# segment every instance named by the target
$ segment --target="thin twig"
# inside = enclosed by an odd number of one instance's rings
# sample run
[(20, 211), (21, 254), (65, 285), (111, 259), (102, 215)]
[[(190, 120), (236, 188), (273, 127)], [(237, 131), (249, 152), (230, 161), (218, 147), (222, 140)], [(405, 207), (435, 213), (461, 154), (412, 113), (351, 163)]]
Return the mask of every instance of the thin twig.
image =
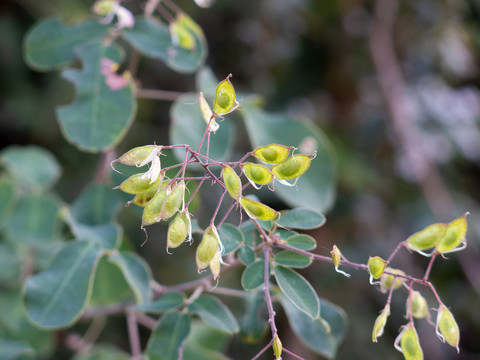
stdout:
[(139, 324), (140, 324), (152, 330), (155, 329), (158, 323), (155, 319), (142, 313), (138, 312), (136, 314), (136, 318)]
[(181, 92), (163, 90), (153, 89), (137, 89), (134, 95), (138, 98), (142, 98), (158, 100), (173, 101), (186, 94)]
[(273, 338), (269, 343), (256, 354), (251, 360), (256, 360), (271, 347), (273, 343)]
[(274, 339), (276, 334), (277, 334), (277, 330), (274, 318), (275, 316), (275, 312), (273, 308), (273, 305), (270, 293), (269, 278), (270, 280), (270, 261), (271, 247), (264, 247), (264, 260), (265, 264), (264, 269), (264, 287), (263, 289), (265, 293), (265, 299), (267, 306), (269, 317), (268, 323), (269, 322), (272, 334), (272, 339)]
[(127, 323), (128, 333), (131, 351), (133, 360), (141, 360), (142, 357), (141, 352), (141, 346), (139, 333), (137, 323), (137, 317), (136, 313), (132, 312), (127, 312), (126, 319), (127, 317)]
[(305, 359), (296, 354), (285, 348), (283, 348), (283, 352), (287, 353), (292, 356), (300, 360), (305, 360)]

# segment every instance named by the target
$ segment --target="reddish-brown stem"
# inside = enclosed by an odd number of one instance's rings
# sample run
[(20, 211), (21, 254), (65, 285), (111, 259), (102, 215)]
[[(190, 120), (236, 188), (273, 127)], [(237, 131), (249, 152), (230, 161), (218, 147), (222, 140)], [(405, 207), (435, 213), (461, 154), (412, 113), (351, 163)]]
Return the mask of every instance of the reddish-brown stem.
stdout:
[(212, 224), (214, 224), (215, 219), (218, 213), (224, 198), (226, 193), (226, 190), (224, 190), (221, 195), (216, 207), (213, 215), (210, 222)]
[(251, 360), (256, 360), (271, 347), (273, 343), (273, 338), (269, 343), (256, 354)]
[(427, 268), (423, 279), (425, 281), (427, 281), (429, 277), (433, 264), (434, 261), (437, 255), (437, 254), (434, 253), (431, 257)]
[(271, 297), (270, 292), (269, 282), (270, 276), (270, 260), (271, 248), (267, 246), (264, 249), (264, 260), (265, 264), (264, 269), (264, 288), (263, 288), (265, 295), (265, 299), (267, 306), (269, 317), (268, 323), (269, 322), (272, 334), (272, 340), (277, 333), (277, 330), (274, 318), (275, 314)]
[(405, 241), (401, 241), (403, 242), (400, 242), (391, 254), (387, 260), (387, 263), (390, 263), (398, 251), (404, 246), (406, 242)]
[(130, 344), (131, 351), (133, 360), (141, 360), (142, 357), (141, 352), (141, 346), (139, 332), (138, 330), (136, 314), (133, 312), (127, 312), (127, 325)]
[(285, 348), (283, 348), (283, 352), (284, 352), (296, 358), (297, 359), (301, 360), (305, 360), (305, 359), (297, 355), (289, 350)]
[(152, 99), (155, 100), (174, 101), (186, 93), (165, 90), (153, 89), (137, 89), (134, 95), (138, 98)]

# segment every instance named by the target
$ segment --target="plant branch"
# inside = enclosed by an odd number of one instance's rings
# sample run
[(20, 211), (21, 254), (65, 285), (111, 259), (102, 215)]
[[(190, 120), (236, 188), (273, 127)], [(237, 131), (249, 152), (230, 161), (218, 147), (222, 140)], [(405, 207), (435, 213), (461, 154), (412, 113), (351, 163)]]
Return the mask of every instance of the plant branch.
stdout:
[(126, 315), (128, 332), (130, 345), (132, 356), (132, 360), (142, 360), (141, 349), (140, 338), (138, 330), (137, 321), (137, 317), (136, 313), (128, 311)]
[(251, 360), (256, 360), (271, 347), (273, 343), (273, 338), (269, 343), (256, 354)]
[(265, 299), (267, 306), (269, 317), (268, 323), (269, 322), (272, 334), (272, 340), (275, 336), (277, 334), (277, 330), (274, 318), (275, 316), (275, 312), (273, 308), (273, 305), (270, 293), (269, 281), (270, 277), (270, 261), (271, 247), (265, 247), (264, 250), (265, 265), (264, 270), (264, 287), (263, 289), (265, 293)]
[(153, 89), (137, 89), (135, 95), (137, 98), (141, 98), (158, 100), (173, 101), (185, 94), (186, 93), (172, 91)]

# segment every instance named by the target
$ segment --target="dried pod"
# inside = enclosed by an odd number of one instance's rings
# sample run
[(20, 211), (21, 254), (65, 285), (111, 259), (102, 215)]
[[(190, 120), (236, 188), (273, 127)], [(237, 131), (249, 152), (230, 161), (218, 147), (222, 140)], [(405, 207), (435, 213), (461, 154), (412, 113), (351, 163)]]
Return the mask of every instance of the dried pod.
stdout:
[(381, 277), (388, 263), (387, 261), (378, 256), (374, 256), (376, 257), (370, 257), (368, 261), (368, 267), (370, 275), (370, 282), (372, 283), (373, 279), (377, 279)]
[(210, 263), (218, 250), (219, 246), (219, 239), (217, 231), (215, 227), (211, 224), (205, 231), (201, 242), (197, 248), (196, 253), (196, 261), (198, 271), (207, 267)]
[[(389, 291), (393, 283), (394, 290), (396, 290), (402, 285), (403, 281), (404, 280), (400, 277), (395, 277), (395, 281), (392, 280), (394, 280), (394, 276), (389, 274), (384, 273), (381, 277), (380, 281), (381, 287), (383, 291)], [(398, 269), (386, 268), (385, 270), (389, 272), (390, 273), (401, 275), (406, 275), (403, 271)]]
[(137, 194), (149, 192), (159, 187), (163, 180), (163, 172), (161, 172), (159, 176), (153, 184), (149, 178), (144, 178), (144, 173), (133, 175), (124, 181), (117, 187), (114, 189), (119, 189), (126, 193), (131, 194)]
[(282, 359), (281, 358), (283, 348), (282, 343), (279, 338), (278, 334), (275, 334), (274, 338), (273, 339), (272, 347), (274, 352), (275, 358), (278, 360)]
[(413, 291), (413, 293), (407, 299), (407, 307), (408, 311), (411, 311), (413, 317), (418, 318), (425, 318), (428, 314), (428, 305), (426, 300), (419, 292), (415, 291)]
[(191, 232), (191, 223), (189, 215), (184, 212), (180, 212), (170, 224), (168, 229), (167, 238), (167, 252), (169, 248), (175, 248), (181, 245), (189, 235)]
[(273, 166), (271, 170), (275, 177), (279, 180), (288, 180), (297, 178), (305, 173), (308, 169), (310, 165), (312, 156), (299, 154), (301, 155), (294, 155), (287, 159), (283, 162)]
[(273, 164), (277, 164), (283, 162), (287, 158), (291, 148), (293, 148), (278, 144), (270, 144), (265, 146), (259, 147), (254, 150), (254, 155), (260, 160), (267, 163)]
[(228, 166), (224, 166), (222, 172), (223, 181), (225, 185), (228, 192), (233, 199), (238, 200), (241, 196), (242, 189), (242, 185), (241, 181), (239, 177), (232, 168)]
[(423, 251), (435, 247), (440, 239), (444, 233), (447, 226), (446, 224), (433, 224), (414, 234), (410, 236), (407, 240), (407, 247), (424, 255)]
[(406, 360), (423, 360), (423, 352), (421, 347), (419, 341), (418, 335), (412, 323), (410, 323), (403, 327), (401, 333), (397, 337), (395, 341), (395, 347), (398, 351), (402, 352)]
[(153, 224), (162, 220), (161, 213), (163, 205), (167, 196), (167, 189), (162, 189), (156, 193), (153, 197), (145, 206), (142, 216), (142, 227)]
[(234, 88), (229, 79), (233, 76), (230, 73), (225, 80), (221, 81), (218, 85), (216, 89), (214, 101), (213, 112), (219, 115), (224, 115), (229, 113), (233, 111), (238, 107), (238, 103), (236, 101), (236, 97)]
[(451, 346), (456, 348), (458, 354), (459, 348), (460, 332), (457, 324), (451, 312), (442, 304), (438, 310), (437, 314), (436, 329), (436, 333), (439, 338), (444, 342), (446, 341)]
[(270, 183), (273, 179), (273, 175), (271, 171), (267, 168), (261, 164), (249, 163), (244, 163), (242, 166), (242, 170), (245, 175), (252, 185), (258, 184), (261, 185), (266, 185)]
[(446, 253), (460, 250), (465, 247), (465, 236), (467, 231), (467, 227), (466, 216), (470, 214), (467, 212), (461, 217), (454, 220), (448, 224), (443, 235), (439, 241), (436, 247), (436, 251), (442, 253)]
[(391, 305), (387, 304), (375, 321), (372, 333), (372, 342), (377, 342), (378, 340), (377, 339), (383, 335), (385, 324), (386, 326), (387, 319), (390, 314), (390, 306)]
[(240, 202), (242, 207), (251, 218), (256, 218), (256, 219), (268, 221), (269, 220), (274, 220), (279, 214), (278, 212), (267, 206), (263, 204), (244, 197), (241, 197)]

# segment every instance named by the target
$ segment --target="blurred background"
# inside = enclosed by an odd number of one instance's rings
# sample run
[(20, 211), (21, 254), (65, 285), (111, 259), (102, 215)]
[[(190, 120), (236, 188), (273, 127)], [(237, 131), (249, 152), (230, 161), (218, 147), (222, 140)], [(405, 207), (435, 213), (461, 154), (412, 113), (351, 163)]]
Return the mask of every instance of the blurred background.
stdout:
[[(451, 308), (461, 330), (460, 355), (436, 338), (434, 328), (424, 320), (416, 322), (426, 359), (480, 359), (480, 263), (479, 259), (480, 145), (480, 61), (480, 2), (476, 0), (383, 0), (373, 1), (351, 0), (218, 0), (208, 9), (198, 7), (193, 0), (177, 0), (177, 4), (203, 28), (209, 47), (207, 64), (220, 80), (231, 72), (236, 90), (263, 95), (267, 109), (309, 118), (319, 126), (333, 145), (337, 169), (336, 201), (326, 214), (327, 224), (310, 234), (318, 240), (317, 252), (326, 255), (335, 243), (350, 261), (366, 263), (369, 255), (387, 257), (398, 243), (430, 223), (451, 221), (469, 211), (468, 248), (462, 252), (450, 254), (447, 261), (440, 258), (434, 264), (431, 279), (445, 304)], [(22, 40), (27, 30), (39, 19), (59, 14), (71, 22), (82, 20), (89, 12), (91, 1), (71, 0), (1, 0), (0, 8), (0, 146), (35, 144), (49, 149), (63, 166), (63, 175), (55, 190), (66, 202), (71, 202), (94, 177), (101, 155), (80, 152), (63, 138), (55, 117), (55, 106), (71, 102), (74, 89), (57, 73), (38, 73), (27, 68), (22, 57)], [(376, 345), (370, 341), (373, 321), (386, 302), (386, 296), (368, 284), (367, 274), (353, 271), (350, 280), (335, 273), (330, 265), (317, 263), (302, 272), (312, 283), (321, 296), (341, 306), (350, 318), (347, 336), (338, 353), (338, 359), (401, 359), (392, 346), (399, 327), (404, 324), (406, 292), (395, 294), (390, 317), (384, 335)], [(118, 145), (118, 154), (139, 145), (168, 143), (170, 101), (140, 100), (136, 119), (125, 139)], [(120, 213), (128, 241), (151, 263), (158, 281), (169, 284), (190, 279), (192, 268), (177, 270), (178, 260), (164, 255), (164, 245), (153, 246), (146, 250), (139, 247), (145, 237), (138, 227), (140, 213), (131, 207)], [(195, 76), (175, 73), (157, 60), (141, 59), (137, 78), (142, 87), (182, 92), (195, 91)], [(419, 277), (423, 276), (428, 259), (402, 250), (391, 265)], [(319, 358), (297, 341), (280, 309), (277, 316), (284, 346), (308, 359)], [(250, 358), (264, 343), (253, 345), (247, 350), (235, 339), (229, 347), (229, 355), (236, 359)], [(244, 128), (238, 123), (237, 155), (249, 150)], [(142, 11), (140, 1), (129, 0), (122, 4), (134, 12)], [(128, 344), (118, 333), (109, 340), (128, 350)], [(159, 227), (150, 237), (162, 236), (166, 230)], [(433, 297), (425, 291), (429, 304), (435, 304)], [(210, 204), (207, 195), (199, 209)]]

